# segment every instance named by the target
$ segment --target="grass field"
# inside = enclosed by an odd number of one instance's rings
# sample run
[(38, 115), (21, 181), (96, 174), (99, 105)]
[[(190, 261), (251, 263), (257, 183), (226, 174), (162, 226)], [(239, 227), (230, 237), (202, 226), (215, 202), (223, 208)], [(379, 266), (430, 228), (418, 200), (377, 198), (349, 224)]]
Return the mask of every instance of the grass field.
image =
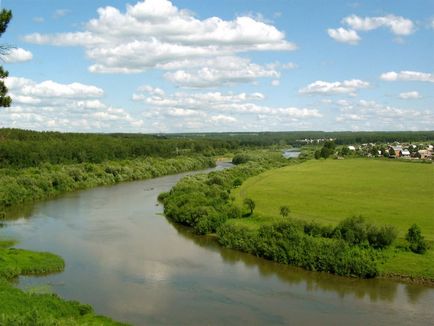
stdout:
[(245, 197), (252, 198), (256, 204), (255, 213), (257, 222), (264, 222), (269, 218), (275, 219), (279, 217), (280, 206), (286, 205), (291, 209), (290, 217), (311, 221), (312, 220), (326, 224), (336, 224), (345, 218), (357, 215), (361, 215), (367, 218), (370, 222), (381, 225), (386, 224), (394, 225), (399, 231), (399, 237), (404, 237), (407, 230), (414, 223), (418, 224), (427, 240), (434, 241), (434, 166), (430, 164), (416, 164), (392, 161), (360, 159), (350, 160), (313, 160), (300, 164), (272, 170), (247, 180), (234, 193), (239, 205)]

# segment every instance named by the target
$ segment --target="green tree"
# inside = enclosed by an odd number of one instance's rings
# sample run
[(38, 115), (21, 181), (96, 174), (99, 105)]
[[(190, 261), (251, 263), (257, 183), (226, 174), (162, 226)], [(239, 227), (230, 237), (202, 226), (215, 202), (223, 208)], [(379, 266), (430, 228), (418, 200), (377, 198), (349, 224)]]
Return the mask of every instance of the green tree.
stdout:
[(413, 224), (409, 229), (406, 236), (406, 240), (409, 242), (409, 246), (410, 250), (416, 253), (421, 254), (425, 253), (427, 249), (427, 243), (422, 235), (420, 227), (416, 224)]
[[(2, 66), (0, 66), (0, 107), (9, 107), (12, 101), (10, 97), (7, 94), (8, 90), (3, 80), (8, 77), (8, 71), (4, 70)], [(0, 37), (5, 32), (10, 21), (12, 17), (12, 11), (4, 9), (0, 13)], [(6, 45), (0, 45), (0, 57), (8, 53), (9, 47)]]
[(244, 201), (244, 206), (245, 204), (248, 208), (250, 212), (249, 215), (252, 215), (256, 205), (254, 201), (250, 198), (245, 198)]
[(289, 207), (285, 205), (286, 206), (281, 206), (280, 209), (280, 214), (282, 217), (283, 218), (289, 217), (288, 216), (290, 212), (290, 211)]

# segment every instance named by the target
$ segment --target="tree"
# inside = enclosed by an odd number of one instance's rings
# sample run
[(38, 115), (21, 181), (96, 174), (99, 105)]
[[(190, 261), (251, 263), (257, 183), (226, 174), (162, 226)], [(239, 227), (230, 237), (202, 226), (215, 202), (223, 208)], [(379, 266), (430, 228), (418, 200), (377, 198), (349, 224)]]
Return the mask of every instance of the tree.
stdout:
[(250, 211), (249, 215), (252, 215), (256, 205), (255, 206), (255, 202), (250, 198), (245, 198), (244, 201), (244, 205), (246, 205)]
[(407, 235), (406, 234), (406, 239), (409, 243), (409, 247), (411, 251), (415, 253), (422, 254), (427, 250), (427, 244), (422, 235), (420, 227), (416, 224), (413, 224), (409, 229)]
[(285, 205), (286, 206), (281, 206), (280, 209), (280, 215), (283, 217), (281, 218), (285, 218), (289, 215), (290, 211), (289, 207)]
[[(8, 71), (4, 70), (2, 66), (0, 66), (0, 107), (9, 107), (12, 101), (10, 97), (7, 94), (8, 90), (3, 80), (8, 77)], [(12, 17), (12, 11), (3, 9), (0, 13), (0, 37), (5, 32), (10, 21)], [(4, 45), (0, 45), (0, 57), (8, 53), (9, 47)]]

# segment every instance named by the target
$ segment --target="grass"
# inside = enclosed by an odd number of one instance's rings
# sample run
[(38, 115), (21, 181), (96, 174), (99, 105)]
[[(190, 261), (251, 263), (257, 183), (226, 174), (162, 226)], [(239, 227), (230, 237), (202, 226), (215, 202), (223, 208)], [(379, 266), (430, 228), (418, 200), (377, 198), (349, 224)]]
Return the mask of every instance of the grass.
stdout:
[[(254, 217), (231, 221), (231, 223), (241, 224), (253, 229), (281, 218), (279, 214), (281, 206), (286, 205), (291, 209), (290, 217), (327, 224), (335, 225), (345, 218), (357, 215), (365, 216), (369, 222), (379, 225), (389, 224), (395, 226), (399, 232), (399, 238), (395, 245), (383, 252), (384, 260), (379, 267), (381, 275), (385, 276), (424, 280), (434, 284), (434, 168), (432, 164), (413, 164), (393, 161), (361, 159), (352, 159), (348, 160), (312, 160), (301, 164), (268, 171), (245, 181), (242, 186), (232, 192), (236, 202), (241, 206), (244, 198), (252, 198), (256, 204)], [(404, 238), (408, 228), (414, 223), (419, 225), (425, 238), (431, 243), (431, 248), (422, 256), (403, 249)]]
[(0, 325), (76, 325), (121, 325), (108, 318), (95, 315), (91, 306), (82, 304), (75, 301), (66, 301), (54, 294), (40, 294), (23, 291), (15, 287), (8, 281), (21, 275), (38, 275), (62, 271), (64, 268), (64, 262), (62, 258), (54, 254), (42, 252), (34, 252), (26, 250), (10, 248), (15, 243), (9, 239), (5, 241), (0, 241)]
[(234, 193), (239, 205), (245, 197), (252, 198), (256, 202), (255, 215), (278, 217), (281, 206), (286, 205), (291, 209), (290, 216), (300, 219), (310, 221), (314, 220), (325, 224), (337, 224), (344, 218), (359, 215), (366, 217), (370, 222), (377, 224), (393, 224), (399, 231), (400, 237), (404, 237), (409, 227), (414, 223), (419, 224), (427, 240), (434, 240), (434, 167), (430, 164), (414, 164), (377, 160), (355, 159), (351, 160), (312, 160), (305, 163), (268, 171), (258, 176), (249, 179), (239, 188)]

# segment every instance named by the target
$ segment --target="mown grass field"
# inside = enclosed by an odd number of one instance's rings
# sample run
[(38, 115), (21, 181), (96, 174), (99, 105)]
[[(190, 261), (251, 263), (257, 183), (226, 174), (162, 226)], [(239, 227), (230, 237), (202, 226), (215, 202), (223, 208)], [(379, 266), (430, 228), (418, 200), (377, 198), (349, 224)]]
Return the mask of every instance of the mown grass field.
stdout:
[[(233, 192), (236, 201), (241, 207), (244, 197), (252, 198), (256, 205), (253, 217), (234, 220), (229, 222), (254, 228), (281, 219), (279, 214), (281, 206), (286, 205), (291, 209), (289, 216), (293, 218), (335, 225), (345, 218), (360, 214), (376, 225), (391, 224), (399, 231), (397, 243), (383, 252), (384, 259), (379, 267), (381, 275), (386, 276), (409, 278), (434, 282), (434, 166), (430, 164), (416, 164), (394, 161), (359, 159), (351, 160), (313, 160), (303, 163), (269, 171), (245, 181), (242, 186)], [(420, 255), (401, 249), (408, 229), (414, 223), (419, 225), (425, 238), (431, 243), (431, 247), (425, 254)]]
[(250, 197), (256, 202), (255, 212), (258, 222), (263, 222), (270, 218), (278, 218), (281, 205), (286, 205), (291, 209), (290, 217), (327, 224), (336, 224), (345, 218), (361, 214), (371, 222), (379, 225), (386, 224), (394, 225), (399, 231), (399, 237), (403, 238), (409, 227), (414, 223), (420, 226), (426, 239), (434, 241), (434, 166), (430, 164), (421, 164), (379, 160), (357, 159), (349, 160), (313, 160), (303, 163), (269, 171), (247, 180), (233, 193), (241, 206), (243, 198)]

